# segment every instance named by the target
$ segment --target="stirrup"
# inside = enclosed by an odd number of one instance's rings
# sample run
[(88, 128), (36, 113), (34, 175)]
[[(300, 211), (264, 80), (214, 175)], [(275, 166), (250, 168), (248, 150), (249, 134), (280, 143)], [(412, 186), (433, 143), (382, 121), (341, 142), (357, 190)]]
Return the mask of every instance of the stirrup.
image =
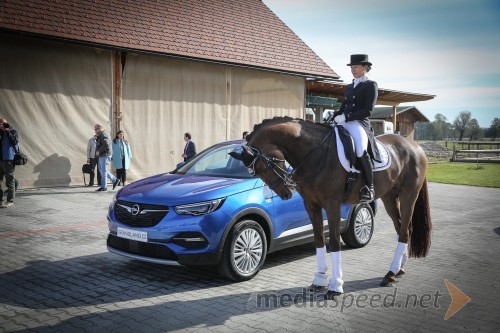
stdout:
[(373, 186), (369, 187), (366, 185), (365, 185), (361, 188), (360, 193), (360, 202), (363, 203), (368, 203), (373, 201), (374, 199), (374, 193)]

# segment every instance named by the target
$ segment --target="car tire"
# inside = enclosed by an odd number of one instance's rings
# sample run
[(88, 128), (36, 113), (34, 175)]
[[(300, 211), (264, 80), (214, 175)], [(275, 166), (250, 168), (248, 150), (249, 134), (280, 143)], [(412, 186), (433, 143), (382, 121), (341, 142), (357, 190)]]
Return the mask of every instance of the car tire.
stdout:
[(360, 204), (355, 206), (350, 216), (348, 227), (346, 231), (342, 236), (342, 239), (346, 245), (352, 248), (358, 248), (363, 247), (369, 243), (373, 234), (374, 228), (374, 216), (372, 208), (367, 204)]
[(224, 245), (220, 264), (218, 269), (221, 276), (230, 280), (237, 281), (244, 281), (252, 279), (259, 271), (265, 260), (267, 252), (267, 244), (265, 232), (259, 224), (252, 220), (243, 220), (236, 223), (229, 233)]

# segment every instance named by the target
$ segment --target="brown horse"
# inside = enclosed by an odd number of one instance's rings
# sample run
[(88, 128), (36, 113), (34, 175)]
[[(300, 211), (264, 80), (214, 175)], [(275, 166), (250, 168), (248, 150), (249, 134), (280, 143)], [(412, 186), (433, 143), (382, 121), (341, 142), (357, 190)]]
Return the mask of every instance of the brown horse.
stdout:
[[(276, 117), (254, 126), (253, 132), (247, 136), (247, 144), (241, 153), (232, 153), (233, 157), (242, 160), (249, 170), (260, 178), (284, 200), (289, 199), (296, 189), (301, 195), (313, 226), (318, 263), (318, 269), (311, 287), (313, 291), (324, 290), (328, 286), (327, 298), (331, 299), (343, 293), (343, 285), (341, 264), (340, 223), (340, 203), (359, 204), (359, 191), (362, 185), (360, 179), (354, 184), (352, 192), (344, 198), (347, 173), (341, 165), (337, 154), (336, 141), (332, 126), (287, 117), (281, 118)], [(399, 135), (388, 134), (376, 138), (386, 145), (393, 162), (388, 169), (374, 173), (375, 198), (381, 198), (388, 214), (393, 221), (398, 238), (396, 252), (389, 271), (383, 279), (381, 285), (392, 285), (396, 278), (404, 274), (403, 266), (409, 256), (416, 257), (426, 257), (430, 244), (431, 223), (426, 180), (427, 159), (424, 152), (418, 144)], [(328, 281), (327, 274), (325, 239), (323, 229), (322, 207), (326, 211), (329, 230), (329, 244), (333, 266), (333, 277)], [(286, 168), (285, 160), (290, 164), (292, 170)]]

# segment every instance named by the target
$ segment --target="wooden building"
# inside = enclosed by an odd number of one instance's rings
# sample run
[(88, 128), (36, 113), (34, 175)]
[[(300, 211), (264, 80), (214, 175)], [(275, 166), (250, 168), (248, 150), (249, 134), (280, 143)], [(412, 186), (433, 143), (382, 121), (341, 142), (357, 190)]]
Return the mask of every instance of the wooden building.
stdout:
[[(386, 105), (390, 107), (376, 107), (370, 119), (379, 119), (392, 122), (393, 126), (395, 132), (410, 138), (414, 139), (414, 132), (415, 122), (421, 121), (426, 122), (430, 122), (415, 106), (398, 106), (402, 103), (407, 103), (431, 100), (435, 95), (424, 94), (392, 90), (379, 87), (378, 94), (377, 105)], [(337, 110), (340, 106), (343, 99), (346, 83), (335, 82), (319, 80), (309, 80), (306, 87), (307, 103), (310, 109), (314, 111), (314, 116), (310, 115), (310, 119), (317, 119), (321, 120), (322, 114), (324, 109), (332, 109)]]
[(266, 118), (285, 115), (304, 118), (306, 80), (336, 80), (339, 76), (301, 40), (260, 0), (162, 1), (81, 0), (65, 1), (40, 0), (34, 1), (5, 0), (0, 2), (0, 110), (0, 116), (7, 119), (21, 135), (20, 148), (30, 158), (27, 165), (17, 168), (16, 176), (24, 187), (37, 186), (83, 184), (81, 168), (86, 159), (87, 140), (93, 135), (93, 125), (100, 122), (113, 136), (117, 129), (122, 129), (132, 148), (133, 157), (128, 177), (132, 180), (173, 169), (181, 159), (184, 132), (190, 132), (199, 151), (219, 141), (241, 138), (241, 133)]
[[(414, 135), (415, 125), (416, 122), (430, 122), (428, 118), (417, 108), (414, 106), (400, 106), (396, 108), (396, 125), (394, 128), (395, 133), (399, 133), (401, 135), (409, 138), (414, 139)], [(393, 122), (393, 107), (376, 107), (372, 114), (371, 119), (378, 119)]]

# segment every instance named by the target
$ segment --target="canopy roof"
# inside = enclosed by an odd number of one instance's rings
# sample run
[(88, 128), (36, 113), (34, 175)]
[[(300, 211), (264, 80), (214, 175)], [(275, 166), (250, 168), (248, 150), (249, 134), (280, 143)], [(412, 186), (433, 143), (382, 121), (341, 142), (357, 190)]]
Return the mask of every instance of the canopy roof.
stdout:
[[(407, 113), (411, 114), (414, 121), (425, 122), (430, 122), (428, 118), (415, 106), (401, 106), (396, 108), (396, 115), (398, 116), (403, 113)], [(392, 120), (393, 112), (393, 107), (375, 107), (370, 118), (375, 119)]]
[[(424, 101), (433, 99), (436, 95), (423, 94), (399, 91), (380, 88), (378, 90), (378, 95), (377, 104), (380, 105), (397, 106), (401, 103)], [(307, 82), (307, 94), (329, 95), (327, 96), (337, 98), (341, 101), (343, 100), (345, 87), (349, 84), (345, 83), (326, 81), (315, 81), (311, 80)]]

